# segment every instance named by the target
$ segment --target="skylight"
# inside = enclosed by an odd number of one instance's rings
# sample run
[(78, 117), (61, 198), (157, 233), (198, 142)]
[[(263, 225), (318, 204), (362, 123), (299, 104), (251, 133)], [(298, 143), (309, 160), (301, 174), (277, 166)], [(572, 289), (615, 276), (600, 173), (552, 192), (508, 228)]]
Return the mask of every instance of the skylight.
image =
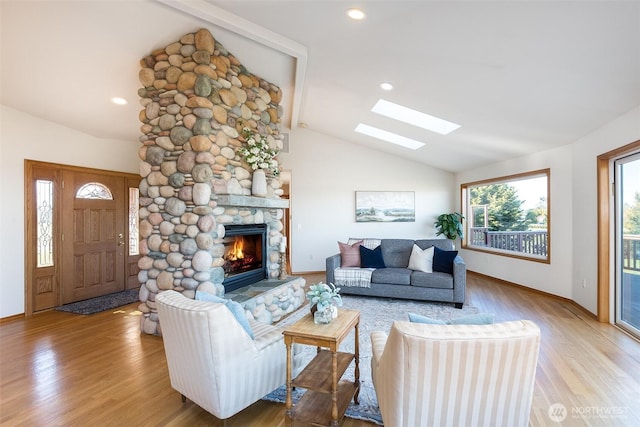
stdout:
[(412, 125), (445, 135), (459, 128), (460, 125), (438, 118), (404, 106), (387, 101), (380, 98), (371, 111)]
[(350, 8), (345, 11), (348, 17), (354, 20), (360, 21), (366, 19), (367, 15), (366, 14), (363, 10), (355, 8)]
[(421, 142), (405, 137), (361, 123), (354, 129), (357, 132), (398, 145), (415, 150), (424, 146), (425, 144)]

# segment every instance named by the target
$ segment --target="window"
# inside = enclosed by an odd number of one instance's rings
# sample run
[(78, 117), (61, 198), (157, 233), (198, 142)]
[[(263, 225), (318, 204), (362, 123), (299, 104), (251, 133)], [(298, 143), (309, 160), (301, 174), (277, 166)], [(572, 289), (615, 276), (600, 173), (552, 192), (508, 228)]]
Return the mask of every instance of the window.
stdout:
[(466, 238), (463, 243), (463, 248), (494, 253), (500, 255), (522, 258), (540, 262), (550, 263), (549, 206), (549, 193), (550, 171), (546, 169), (521, 174), (462, 184), (462, 197), (465, 220)]
[(129, 187), (129, 213), (128, 217), (129, 231), (129, 255), (139, 255), (139, 188)]
[(79, 188), (76, 193), (76, 198), (81, 199), (94, 199), (113, 200), (112, 194), (108, 187), (102, 184), (93, 182), (95, 183), (88, 183)]
[(47, 180), (36, 180), (37, 227), (37, 261), (36, 265), (38, 268), (43, 267), (50, 267), (54, 265), (53, 258), (54, 255), (53, 250), (53, 181)]

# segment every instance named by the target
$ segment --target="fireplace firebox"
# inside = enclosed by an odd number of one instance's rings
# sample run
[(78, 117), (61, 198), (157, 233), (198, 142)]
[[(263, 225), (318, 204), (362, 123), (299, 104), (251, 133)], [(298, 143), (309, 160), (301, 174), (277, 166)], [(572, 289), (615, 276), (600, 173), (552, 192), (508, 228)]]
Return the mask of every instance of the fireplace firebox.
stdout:
[(226, 293), (266, 279), (268, 274), (266, 256), (267, 250), (266, 246), (267, 228), (266, 224), (253, 224), (249, 225), (225, 225), (225, 236), (223, 243), (225, 249), (224, 258), (225, 262), (223, 266), (225, 274), (223, 284)]

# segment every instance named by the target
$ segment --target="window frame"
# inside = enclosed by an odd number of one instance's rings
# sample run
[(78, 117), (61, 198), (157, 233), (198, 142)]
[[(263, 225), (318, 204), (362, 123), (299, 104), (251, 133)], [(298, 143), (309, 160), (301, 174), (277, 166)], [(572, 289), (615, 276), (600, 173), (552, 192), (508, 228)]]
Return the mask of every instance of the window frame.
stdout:
[[(460, 184), (461, 208), (464, 217), (463, 221), (464, 237), (462, 240), (462, 248), (468, 250), (480, 252), (541, 263), (551, 264), (551, 247), (552, 243), (551, 234), (551, 172), (550, 168), (531, 171), (464, 183)], [(506, 184), (515, 181), (522, 181), (528, 179), (537, 178), (545, 175), (547, 180), (546, 186), (547, 216), (547, 241), (546, 256), (533, 255), (520, 252), (475, 245), (470, 244), (470, 229), (472, 212), (469, 203), (469, 193), (471, 188), (484, 185), (501, 184)]]

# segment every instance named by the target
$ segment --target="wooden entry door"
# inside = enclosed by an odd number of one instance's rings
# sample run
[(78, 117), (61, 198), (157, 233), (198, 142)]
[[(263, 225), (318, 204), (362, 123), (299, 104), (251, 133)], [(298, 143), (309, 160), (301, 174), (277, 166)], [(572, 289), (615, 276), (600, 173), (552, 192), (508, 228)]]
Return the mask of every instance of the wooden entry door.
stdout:
[(124, 192), (126, 182), (124, 177), (99, 174), (63, 171), (62, 201), (64, 214), (62, 218), (62, 250), (63, 254), (61, 287), (62, 291), (61, 304), (67, 303), (125, 290), (125, 276), (124, 271), (126, 251), (125, 245), (127, 202)]

